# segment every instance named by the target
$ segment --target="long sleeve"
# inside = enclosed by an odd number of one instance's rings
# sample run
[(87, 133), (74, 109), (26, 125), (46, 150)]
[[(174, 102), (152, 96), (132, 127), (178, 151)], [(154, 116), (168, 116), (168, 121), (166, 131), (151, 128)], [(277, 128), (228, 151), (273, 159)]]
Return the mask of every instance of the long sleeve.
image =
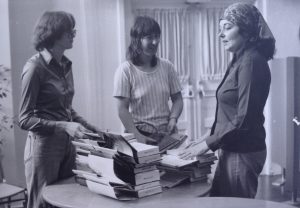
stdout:
[(234, 150), (246, 151), (248, 143), (252, 148), (260, 148), (257, 146), (263, 146), (262, 142), (265, 136), (265, 132), (263, 128), (264, 119), (263, 110), (268, 95), (270, 83), (270, 75), (268, 66), (266, 60), (258, 56), (250, 56), (241, 60), (241, 63), (237, 69), (233, 69), (231, 75), (228, 75), (227, 79), (219, 89), (218, 94), (218, 107), (216, 128), (214, 132), (206, 141), (210, 149), (214, 151), (221, 146)]
[(27, 63), (24, 68), (22, 76), (21, 97), (19, 115), (19, 124), (22, 129), (37, 132), (46, 133), (50, 133), (54, 131), (56, 122), (50, 120), (39, 118), (35, 115), (35, 110), (40, 90), (41, 77), (38, 73), (38, 66), (33, 63)]

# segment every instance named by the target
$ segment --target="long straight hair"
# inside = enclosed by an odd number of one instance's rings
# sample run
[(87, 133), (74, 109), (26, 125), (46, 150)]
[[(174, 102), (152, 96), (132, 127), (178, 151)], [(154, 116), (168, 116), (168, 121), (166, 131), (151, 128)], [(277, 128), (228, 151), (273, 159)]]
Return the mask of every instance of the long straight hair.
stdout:
[[(143, 63), (141, 59), (142, 48), (141, 47), (141, 39), (146, 36), (154, 34), (155, 35), (159, 35), (160, 37), (161, 31), (159, 24), (152, 18), (147, 16), (137, 16), (134, 23), (133, 27), (131, 29), (130, 33), (131, 41), (127, 51), (127, 59), (132, 61), (131, 62), (135, 65), (142, 65)], [(157, 62), (157, 58), (154, 54), (151, 61), (151, 67), (156, 66)]]

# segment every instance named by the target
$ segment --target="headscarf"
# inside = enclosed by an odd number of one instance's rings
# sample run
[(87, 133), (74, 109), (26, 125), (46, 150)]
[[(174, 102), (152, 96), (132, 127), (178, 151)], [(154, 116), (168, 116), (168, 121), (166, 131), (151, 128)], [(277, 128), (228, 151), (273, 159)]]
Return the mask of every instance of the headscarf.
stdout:
[[(254, 44), (258, 42), (267, 41), (270, 47), (273, 47), (275, 51), (275, 39), (270, 29), (264, 19), (262, 15), (259, 11), (254, 5), (243, 3), (235, 3), (231, 5), (224, 11), (224, 15), (220, 18), (231, 22), (237, 25), (240, 29), (242, 31), (248, 35), (250, 39), (248, 40), (253, 43), (255, 43)], [(272, 55), (273, 57), (274, 52), (274, 50)], [(271, 57), (267, 57), (268, 59)]]

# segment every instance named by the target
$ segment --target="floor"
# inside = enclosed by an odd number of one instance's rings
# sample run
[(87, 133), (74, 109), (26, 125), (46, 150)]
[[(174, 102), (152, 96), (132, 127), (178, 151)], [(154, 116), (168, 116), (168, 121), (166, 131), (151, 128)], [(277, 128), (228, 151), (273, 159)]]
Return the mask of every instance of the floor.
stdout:
[[(300, 203), (296, 204), (293, 204), (292, 201), (291, 193), (284, 193), (284, 189), (281, 187), (272, 185), (272, 183), (281, 179), (281, 175), (271, 176), (262, 175), (259, 179), (259, 185), (257, 194), (256, 198), (266, 200), (279, 202), (286, 203), (290, 205), (292, 205), (296, 207), (300, 207)], [(297, 202), (300, 201), (300, 198), (298, 198)]]

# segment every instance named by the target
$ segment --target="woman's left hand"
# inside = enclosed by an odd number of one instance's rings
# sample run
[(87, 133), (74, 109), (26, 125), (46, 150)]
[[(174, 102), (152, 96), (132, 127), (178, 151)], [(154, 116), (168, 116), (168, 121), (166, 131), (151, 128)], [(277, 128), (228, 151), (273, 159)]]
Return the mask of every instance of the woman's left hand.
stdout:
[(191, 142), (179, 155), (179, 157), (182, 159), (190, 159), (196, 156), (202, 155), (202, 154), (206, 153), (209, 149), (207, 145), (205, 140), (201, 141), (195, 142)]

